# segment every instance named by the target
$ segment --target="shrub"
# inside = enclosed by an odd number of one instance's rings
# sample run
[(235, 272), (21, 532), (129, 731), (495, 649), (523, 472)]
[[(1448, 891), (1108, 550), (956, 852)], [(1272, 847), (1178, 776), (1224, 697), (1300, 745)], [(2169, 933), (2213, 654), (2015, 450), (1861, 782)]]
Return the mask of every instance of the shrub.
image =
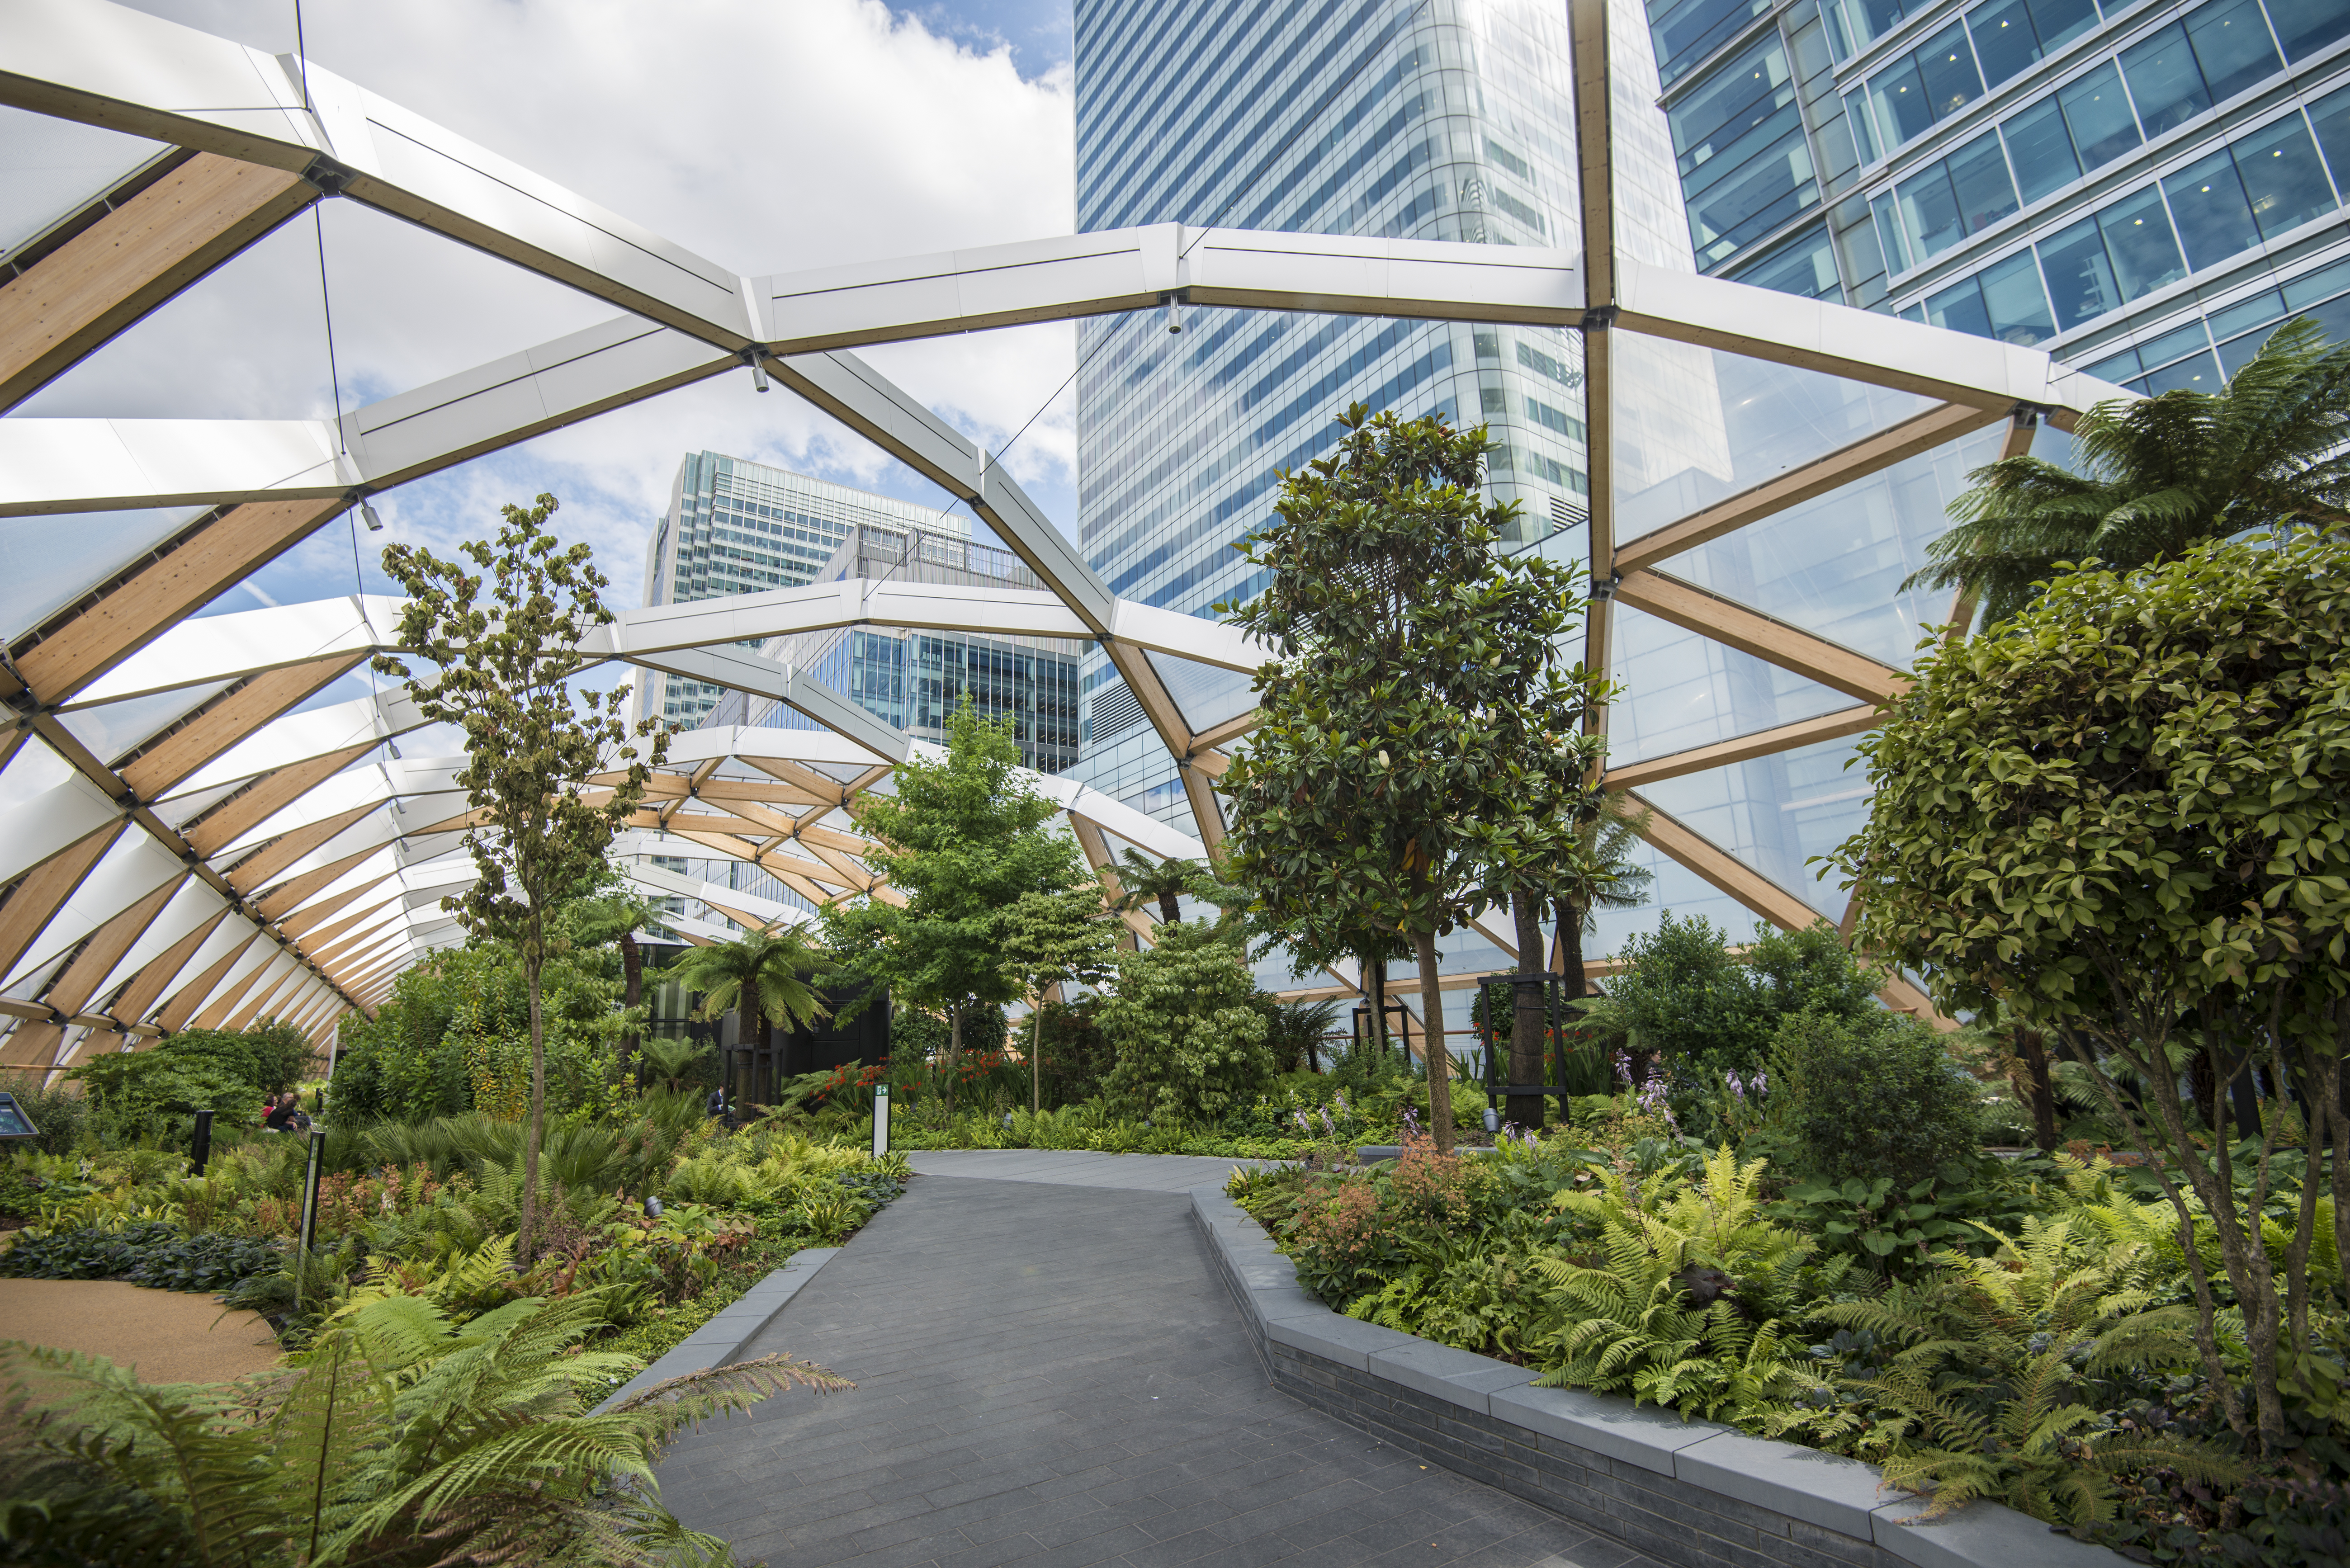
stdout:
[(1701, 917), (1681, 921), (1667, 912), (1654, 934), (1629, 938), (1621, 955), (1628, 969), (1607, 987), (1607, 1019), (1627, 1030), (1634, 1053), (1660, 1052), (1680, 1078), (1711, 1085), (1727, 1071), (1747, 1072), (1762, 1064), (1783, 1019), (1807, 1012), (1839, 1018), (1864, 1018), (1880, 1011), (1874, 998), (1883, 976), (1857, 962), (1832, 928), (1823, 923), (1803, 930), (1770, 930), (1757, 937), (1742, 958), (1726, 950), (1727, 935)]
[(1854, 1019), (1801, 1012), (1782, 1023), (1772, 1043), (1784, 1129), (1796, 1141), (1795, 1163), (1804, 1173), (1833, 1180), (1888, 1178), (1900, 1187), (1929, 1179), (1946, 1164), (1972, 1162), (1981, 1136), (1979, 1092), (1929, 1026), (1880, 1011)]
[(1203, 922), (1159, 927), (1159, 943), (1147, 951), (1119, 955), (1118, 989), (1101, 1008), (1101, 1023), (1118, 1055), (1103, 1089), (1114, 1107), (1159, 1122), (1211, 1123), (1232, 1106), (1252, 1102), (1273, 1075), (1265, 1019), (1253, 1004), (1255, 987), (1236, 947)]
[[(179, 1132), (172, 1124), (201, 1109), (213, 1109), (222, 1121), (244, 1126), (257, 1124), (267, 1097), (293, 1086), (311, 1062), (308, 1039), (289, 1025), (265, 1021), (244, 1032), (192, 1031), (172, 1036), (146, 1050), (98, 1054), (68, 1075), (82, 1085), (91, 1122), (103, 1136), (120, 1142), (158, 1131)], [(44, 1096), (44, 1109), (54, 1109), (50, 1097)]]
[(169, 1222), (149, 1221), (115, 1230), (78, 1228), (42, 1235), (24, 1234), (0, 1259), (0, 1276), (67, 1280), (127, 1279), (132, 1283), (165, 1290), (207, 1293), (227, 1290), (247, 1278), (277, 1271), (284, 1262), (276, 1249), (264, 1241), (217, 1233), (183, 1237)]

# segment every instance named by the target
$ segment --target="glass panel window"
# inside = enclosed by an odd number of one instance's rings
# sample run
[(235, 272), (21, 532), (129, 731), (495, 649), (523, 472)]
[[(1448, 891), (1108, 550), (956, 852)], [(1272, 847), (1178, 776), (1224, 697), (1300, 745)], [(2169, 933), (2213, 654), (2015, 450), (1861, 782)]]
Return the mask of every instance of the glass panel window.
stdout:
[(1970, 277), (1953, 287), (1929, 296), (1926, 302), (1927, 319), (1933, 326), (1984, 337), (1993, 337), (1989, 316), (1984, 306), (1978, 280)]
[(1852, 129), (1857, 152), (1863, 163), (1874, 162), (1881, 156), (1873, 119), (1865, 93), (1858, 91), (1845, 95), (1846, 117)]
[(2273, 326), (2243, 334), (2229, 342), (2221, 344), (2218, 351), (2223, 375), (2230, 378), (2256, 355), (2275, 329)]
[(2156, 395), (2178, 389), (2210, 394), (2220, 390), (2222, 383), (2219, 364), (2208, 350), (2148, 375), (2142, 384), (2147, 392)]
[(2210, 314), (2208, 318), (2210, 330), (2214, 337), (2223, 337), (2250, 327), (2263, 324), (2282, 315), (2286, 306), (2278, 290), (2271, 289)]
[(2235, 143), (2231, 151), (2262, 238), (2272, 238), (2334, 210), (2336, 203), (2307, 129), (2296, 114)]
[(2105, 239), (2125, 304), (2179, 279), (2186, 274), (2183, 260), (2158, 190), (2150, 187), (2100, 212), (2095, 220)]
[(1823, 225), (1730, 275), (1735, 280), (1792, 295), (1829, 299), (1842, 304), (1842, 286), (1826, 227)]
[(1938, 162), (1897, 187), (1904, 225), (1912, 252), (1922, 261), (1949, 249), (1965, 236), (1957, 197), (1952, 190), (1946, 163)]
[(2281, 291), (2288, 309), (2300, 309), (2345, 289), (2350, 289), (2350, 260), (2345, 260), (2289, 280), (2282, 286)]
[(2222, 0), (2188, 16), (2185, 25), (2212, 100), (2225, 100), (2282, 67), (2265, 19), (2255, 0)]
[(1896, 208), (1896, 199), (1889, 193), (1881, 193), (1873, 199), (1871, 208), (1879, 242), (1886, 254), (1888, 273), (1896, 273), (1908, 270), (1915, 265), (1910, 256)]
[(2261, 234), (2229, 154), (2224, 149), (2200, 160), (2163, 182), (2190, 267), (2200, 270), (2260, 243)]
[(2068, 330), (2116, 307), (2123, 300), (2095, 220), (2090, 217), (2068, 226), (2037, 247), (2054, 312), (2063, 328)]
[(2126, 51), (2119, 58), (2147, 137), (2152, 137), (2188, 120), (2210, 107), (2211, 102), (2183, 26), (2175, 24)]
[(2101, 379), (2117, 383), (2133, 379), (2138, 375), (2142, 368), (2138, 356), (2134, 348), (2085, 368), (2087, 374)]
[(2109, 61), (2061, 89), (2057, 95), (2084, 171), (2093, 171), (2138, 146), (2142, 139), (2116, 67)]
[(2040, 57), (2041, 50), (2024, 0), (1993, 0), (1970, 13), (1966, 20), (1984, 80), (1995, 87), (2022, 71)]
[(1651, 24), (1661, 79), (1668, 84), (1721, 46), (1752, 18), (1770, 9), (1769, 0), (1669, 0), (1664, 4), (1650, 5)]
[(2099, 18), (2094, 0), (2030, 0), (2030, 8), (2042, 50), (2050, 53), (2097, 25)]
[(1997, 135), (1989, 131), (1950, 155), (1948, 161), (1951, 180), (1967, 234), (1978, 234), (2018, 210), (2019, 202)]
[(2018, 346), (2031, 347), (2055, 336), (2055, 325), (2033, 254), (2027, 249), (1991, 265), (1980, 275), (1984, 305), (1990, 322), (1990, 336)]
[(2350, 8), (2337, 0), (2268, 0), (2268, 11), (2288, 58), (2298, 61), (2350, 34)]
[(1983, 94), (1982, 80), (1962, 27), (1955, 25), (1917, 50), (1916, 60), (1923, 84), (1937, 118), (1948, 117)]
[(2012, 161), (2022, 200), (2027, 204), (2040, 200), (2077, 179), (2081, 171), (2058, 101), (2052, 97), (2003, 122), (2000, 129)]
[(2139, 344), (2137, 351), (2143, 363), (2148, 366), (2158, 366), (2208, 347), (2209, 340), (2204, 324), (2198, 319), (2184, 327)]
[(1685, 176), (1708, 161), (1729, 152), (1741, 140), (1759, 129), (1778, 110), (1793, 102), (1793, 89), (1784, 51), (1774, 35), (1746, 53), (1736, 64), (1718, 73), (1668, 113), (1680, 172)]
[(1869, 78), (1868, 94), (1888, 147), (1897, 147), (1930, 128), (1936, 118), (1914, 60), (1905, 58), (1889, 69)]
[(2350, 88), (2345, 88), (2316, 102), (2309, 110), (2316, 138), (2332, 170), (2338, 189), (2350, 195)]

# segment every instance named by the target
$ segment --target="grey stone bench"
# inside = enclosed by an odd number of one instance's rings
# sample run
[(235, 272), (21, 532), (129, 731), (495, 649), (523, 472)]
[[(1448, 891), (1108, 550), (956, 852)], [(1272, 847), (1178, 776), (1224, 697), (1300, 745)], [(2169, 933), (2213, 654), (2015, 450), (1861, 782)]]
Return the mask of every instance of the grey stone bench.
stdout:
[(1213, 1185), (1191, 1189), (1193, 1216), (1238, 1303), (1272, 1384), (1303, 1401), (1428, 1460), (1537, 1504), (1684, 1568), (2124, 1568), (2126, 1560), (1997, 1504), (1979, 1500), (1936, 1521), (1910, 1524), (1925, 1506), (1913, 1496), (1888, 1500), (1877, 1467), (1589, 1391), (1534, 1387), (1534, 1372), (1336, 1314), (1297, 1283), (1293, 1267), (1260, 1225)]

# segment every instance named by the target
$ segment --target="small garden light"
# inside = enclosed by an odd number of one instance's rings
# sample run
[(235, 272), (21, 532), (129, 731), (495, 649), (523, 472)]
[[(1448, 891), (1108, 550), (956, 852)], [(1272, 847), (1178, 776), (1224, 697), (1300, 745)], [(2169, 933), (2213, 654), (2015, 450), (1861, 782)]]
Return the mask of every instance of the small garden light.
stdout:
[(644, 1199), (643, 1211), (646, 1217), (650, 1220), (659, 1220), (663, 1212), (663, 1206), (659, 1197), (650, 1195)]
[(1500, 1127), (1499, 1113), (1493, 1108), (1489, 1106), (1482, 1114), (1484, 1130), (1490, 1135), (1499, 1134)]

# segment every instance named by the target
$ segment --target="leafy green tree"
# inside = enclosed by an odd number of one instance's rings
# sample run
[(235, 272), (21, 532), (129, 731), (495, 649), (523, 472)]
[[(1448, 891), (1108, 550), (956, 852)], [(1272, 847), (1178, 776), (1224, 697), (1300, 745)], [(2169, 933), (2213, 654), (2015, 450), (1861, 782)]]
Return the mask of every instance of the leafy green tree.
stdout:
[(816, 993), (801, 977), (815, 972), (824, 960), (800, 928), (786, 926), (773, 931), (748, 931), (740, 940), (689, 948), (670, 966), (668, 976), (703, 996), (702, 1017), (712, 1020), (740, 1009), (744, 1045), (764, 1045), (770, 1023), (804, 1026), (826, 1012)]
[(1803, 929), (1763, 931), (1741, 953), (1728, 950), (1726, 934), (1701, 916), (1684, 919), (1665, 911), (1655, 932), (1632, 936), (1620, 953), (1626, 969), (1609, 986), (1606, 1006), (1592, 1010), (1625, 1033), (1635, 1054), (1661, 1054), (1689, 1082), (1717, 1085), (1725, 1071), (1744, 1073), (1762, 1064), (1783, 1021), (1806, 1012), (1831, 1019), (1857, 1019), (1881, 1012), (1875, 999), (1883, 974), (1860, 964), (1825, 921)]
[(1084, 874), (1075, 839), (1053, 830), (1058, 807), (1019, 781), (1020, 754), (1010, 723), (983, 721), (967, 693), (947, 721), (948, 753), (943, 762), (910, 758), (893, 772), (894, 795), (863, 795), (851, 813), (861, 830), (879, 846), (868, 860), (906, 900), (902, 908), (870, 897), (824, 910), (825, 926), (846, 972), (888, 988), (900, 1001), (945, 1013), (949, 1022), (946, 1082), (950, 1106), (960, 1065), (965, 1012), (975, 1007), (999, 1008), (1020, 994), (1020, 982), (1003, 963), (1001, 917), (1026, 893), (1066, 890)]
[(1106, 1097), (1120, 1110), (1163, 1123), (1192, 1125), (1211, 1122), (1259, 1093), (1273, 1071), (1266, 1019), (1255, 1004), (1257, 992), (1236, 935), (1201, 921), (1160, 927), (1159, 944), (1148, 950), (1118, 955), (1115, 988), (1099, 1011), (1100, 1023), (1117, 1052), (1117, 1064), (1102, 1086)]
[(2331, 1147), (2335, 1254), (2350, 1257), (2350, 1119), (2344, 1116), (2343, 1055), (2350, 1044), (2350, 534), (2337, 527), (2268, 545), (2209, 544), (2129, 575), (2087, 570), (2058, 578), (2030, 606), (1981, 636), (1923, 652), (1913, 686), (1860, 746), (1875, 789), (1868, 823), (1830, 857), (1854, 881), (1860, 942), (1921, 974), (1944, 1011), (1983, 1012), (2002, 1002), (2012, 1021), (2057, 1043), (2098, 1088), (2109, 1116), (2147, 1154), (2181, 1228), (2213, 1248), (2241, 1315), (2255, 1408), (2247, 1418), (2220, 1343), (2218, 1294), (2201, 1245), (2184, 1248), (2207, 1375), (2233, 1423), (2272, 1455), (2286, 1445), (2286, 1393), (2311, 1351), (2312, 1293), (2333, 1288), (2309, 1266), (2320, 1181), (2311, 1170), (2280, 1253), (2262, 1244), (2280, 1118), (2269, 1117), (2246, 1193), (2229, 1139), (2199, 1139), (2180, 1069), (2197, 1063), (2219, 1085), (2255, 1062), (2296, 1089), (2313, 1149)]
[(1139, 910), (1157, 904), (1162, 924), (1172, 925), (1180, 919), (1179, 898), (1196, 890), (1205, 870), (1196, 862), (1180, 858), (1159, 859), (1126, 847), (1114, 870), (1124, 891), (1116, 907), (1125, 910)]
[(1341, 909), (1345, 926), (1383, 924), (1409, 939), (1420, 975), (1433, 1135), (1449, 1151), (1453, 1129), (1436, 940), (1505, 894), (1511, 876), (1570, 853), (1576, 815), (1557, 808), (1585, 790), (1605, 741), (1582, 730), (1581, 716), (1607, 686), (1560, 651), (1582, 608), (1571, 570), (1534, 556), (1501, 556), (1495, 546), (1513, 509), (1481, 500), (1487, 432), (1454, 431), (1440, 415), (1408, 421), (1352, 407), (1336, 452), (1285, 477), (1274, 523), (1243, 548), (1271, 579), (1255, 600), (1226, 613), (1275, 651), (1254, 680), (1262, 722), (1222, 783), (1235, 813), (1227, 853), (1277, 925), (1312, 926)]
[(1974, 486), (1951, 506), (1959, 524), (1928, 546), (1935, 563), (1903, 584), (1957, 587), (1981, 605), (1986, 626), (2013, 616), (2064, 564), (2095, 562), (2117, 572), (2178, 557), (2194, 545), (2253, 530), (2341, 520), (2350, 506), (2350, 453), (2343, 444), (2350, 416), (2350, 343), (2329, 348), (2315, 323), (2303, 317), (2280, 328), (2220, 392), (2174, 390), (2148, 400), (2103, 403), (2082, 419), (2074, 434), (2075, 472), (2028, 455), (2004, 459), (1973, 472)]
[[(651, 769), (666, 756), (667, 732), (649, 719), (630, 732), (621, 715), (628, 687), (602, 693), (573, 686), (598, 659), (578, 651), (581, 639), (615, 618), (599, 597), (608, 580), (596, 570), (585, 542), (565, 548), (547, 526), (558, 503), (544, 493), (530, 509), (507, 504), (496, 540), (460, 546), (479, 574), (418, 546), (393, 544), (383, 552), (383, 569), (410, 594), (399, 626), (402, 649), (435, 667), (431, 679), (416, 677), (403, 659), (385, 655), (373, 660), (378, 672), (401, 679), (425, 721), (458, 725), (465, 737), (466, 763), (454, 783), (465, 791), (473, 823), (463, 838), (477, 870), (472, 888), (442, 902), (469, 933), (509, 940), (519, 952), (528, 995), (531, 1088), (518, 1255), (533, 1256), (545, 1106), (545, 1043), (541, 981), (548, 952), (547, 919), (555, 906), (603, 867), (607, 847), (643, 797)], [(598, 777), (612, 781), (603, 790), (589, 791)]]
[(1003, 961), (1031, 1006), (1032, 1113), (1042, 1110), (1042, 1064), (1045, 993), (1059, 984), (1097, 984), (1114, 971), (1119, 928), (1108, 917), (1100, 883), (1090, 877), (1065, 890), (1024, 892), (1001, 917), (1001, 940)]

